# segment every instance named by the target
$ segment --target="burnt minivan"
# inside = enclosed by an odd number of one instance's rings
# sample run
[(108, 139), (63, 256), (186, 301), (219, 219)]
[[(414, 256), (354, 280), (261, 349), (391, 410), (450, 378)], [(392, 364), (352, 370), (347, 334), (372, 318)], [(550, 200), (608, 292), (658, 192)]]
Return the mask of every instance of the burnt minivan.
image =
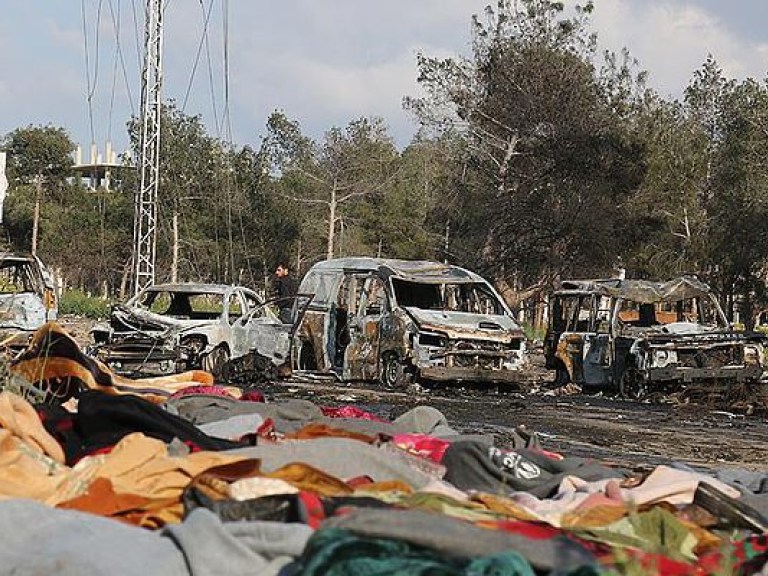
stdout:
[(378, 380), (388, 387), (404, 386), (415, 380), (441, 382), (485, 382), (500, 383), (517, 382), (525, 359), (525, 335), (509, 309), (494, 288), (478, 274), (456, 266), (426, 261), (413, 261), (359, 257), (326, 260), (315, 264), (303, 278), (298, 292), (315, 295), (297, 331), (296, 362), (299, 369), (334, 373), (344, 380)]
[(640, 400), (652, 394), (684, 391), (693, 384), (713, 390), (739, 383), (755, 383), (764, 378), (764, 352), (767, 339), (765, 334), (735, 330), (729, 323), (711, 288), (695, 277), (685, 276), (663, 282), (623, 279), (577, 280), (563, 281), (560, 287), (551, 297), (549, 323), (544, 346), (547, 367), (556, 371), (556, 384), (573, 382), (588, 389), (613, 389), (626, 397)]

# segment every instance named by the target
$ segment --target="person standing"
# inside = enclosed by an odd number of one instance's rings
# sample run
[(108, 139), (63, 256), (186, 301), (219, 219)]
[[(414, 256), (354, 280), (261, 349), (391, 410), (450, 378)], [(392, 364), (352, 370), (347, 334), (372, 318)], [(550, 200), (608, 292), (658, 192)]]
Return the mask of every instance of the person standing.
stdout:
[(282, 261), (276, 268), (273, 284), (273, 296), (281, 300), (277, 304), (280, 310), (280, 318), (285, 323), (290, 323), (292, 320), (292, 313), (294, 301), (292, 298), (297, 294), (297, 284), (290, 272), (288, 265)]

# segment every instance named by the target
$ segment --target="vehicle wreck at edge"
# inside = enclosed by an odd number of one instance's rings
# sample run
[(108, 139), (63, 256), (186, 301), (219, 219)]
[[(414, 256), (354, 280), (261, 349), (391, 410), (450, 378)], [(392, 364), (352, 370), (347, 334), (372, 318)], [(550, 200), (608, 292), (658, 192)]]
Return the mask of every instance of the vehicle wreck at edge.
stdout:
[(378, 380), (388, 387), (401, 387), (413, 381), (519, 383), (525, 361), (526, 337), (507, 306), (492, 286), (479, 275), (459, 267), (435, 262), (363, 258), (342, 258), (323, 261), (314, 265), (303, 278), (298, 291), (315, 295), (297, 332), (297, 366), (302, 369), (334, 373), (344, 380)]
[(0, 256), (0, 340), (5, 351), (12, 354), (21, 351), (27, 346), (35, 331), (49, 321), (57, 318), (58, 304), (53, 276), (37, 256), (3, 253)]
[(562, 385), (572, 381), (587, 390), (609, 388), (628, 398), (641, 399), (653, 393), (674, 393), (704, 385), (704, 390), (720, 391), (736, 384), (753, 384), (764, 378), (764, 350), (768, 339), (764, 333), (737, 331), (733, 329), (709, 286), (693, 277), (682, 277), (665, 282), (617, 279), (563, 281), (550, 300), (550, 313), (544, 347), (547, 368), (556, 370), (556, 383)]
[[(91, 330), (93, 345), (88, 352), (119, 374), (135, 376), (151, 376), (172, 374), (191, 369), (202, 369), (212, 373), (217, 381), (229, 381), (253, 373), (268, 377), (273, 373), (290, 371), (291, 352), (295, 327), (311, 297), (298, 296), (282, 301), (265, 301), (254, 291), (241, 286), (192, 283), (151, 285), (125, 303), (113, 306), (108, 323), (96, 326)], [(278, 308), (287, 307), (291, 310), (286, 323), (281, 319)]]

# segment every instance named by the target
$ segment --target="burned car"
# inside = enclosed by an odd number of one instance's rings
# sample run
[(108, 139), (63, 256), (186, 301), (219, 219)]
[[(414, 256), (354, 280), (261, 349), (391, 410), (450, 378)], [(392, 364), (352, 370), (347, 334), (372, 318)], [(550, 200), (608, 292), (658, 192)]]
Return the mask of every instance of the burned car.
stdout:
[(503, 383), (518, 381), (525, 358), (525, 336), (507, 306), (488, 282), (479, 275), (459, 267), (433, 262), (362, 258), (345, 258), (322, 261), (314, 265), (303, 278), (299, 292), (315, 294), (297, 331), (296, 361), (300, 369), (331, 372), (346, 380), (378, 380), (390, 387), (403, 386), (413, 380), (461, 382), (466, 381)]
[(639, 399), (655, 392), (665, 393), (683, 391), (695, 384), (711, 388), (718, 384), (726, 386), (736, 383), (757, 382), (763, 377), (763, 352), (766, 341), (764, 333), (735, 331), (729, 324), (718, 302), (708, 286), (694, 277), (681, 277), (667, 282), (617, 279), (564, 281), (550, 301), (549, 323), (544, 346), (547, 367), (556, 371), (557, 384), (564, 384), (570, 381), (588, 388), (612, 388), (627, 397)]
[(6, 351), (16, 352), (26, 347), (33, 333), (48, 321), (56, 319), (58, 309), (54, 278), (38, 257), (6, 253), (0, 255), (0, 338)]
[(95, 327), (91, 332), (94, 344), (89, 352), (117, 373), (135, 376), (164, 375), (199, 368), (211, 372), (217, 380), (229, 380), (232, 376), (249, 369), (283, 368), (290, 365), (291, 351), (296, 322), (303, 312), (300, 302), (309, 303), (309, 297), (290, 298), (293, 315), (284, 322), (278, 315), (278, 303), (284, 308), (285, 303), (271, 301), (266, 303), (255, 291), (240, 286), (186, 283), (182, 284), (161, 284), (148, 287), (123, 305), (112, 307), (108, 324)]

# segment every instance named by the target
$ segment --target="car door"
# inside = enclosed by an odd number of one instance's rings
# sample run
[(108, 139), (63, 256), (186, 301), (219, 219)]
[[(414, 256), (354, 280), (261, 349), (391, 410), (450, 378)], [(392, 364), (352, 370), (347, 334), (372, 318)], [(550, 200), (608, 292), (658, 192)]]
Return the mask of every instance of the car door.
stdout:
[(558, 372), (557, 377), (560, 382), (570, 381), (580, 384), (591, 384), (594, 377), (593, 362), (596, 357), (595, 350), (600, 340), (595, 338), (594, 326), (596, 295), (589, 293), (558, 294), (553, 307), (551, 336), (552, 340), (549, 344), (553, 349), (552, 354), (554, 367)]
[(349, 343), (345, 349), (343, 379), (348, 380), (372, 380), (378, 378), (379, 372), (381, 318), (390, 310), (384, 280), (373, 274), (354, 274), (350, 291), (348, 327), (349, 331)]
[[(291, 297), (272, 299), (256, 307), (235, 321), (232, 326), (233, 357), (243, 357), (250, 354), (268, 358), (276, 366), (281, 366), (290, 360), (293, 343), (294, 335), (313, 296), (301, 294)], [(280, 309), (291, 311), (286, 317), (287, 322), (280, 319)]]
[(590, 303), (591, 311), (591, 326), (589, 331), (583, 335), (583, 376), (584, 384), (590, 386), (601, 386), (607, 384), (612, 379), (612, 343), (610, 339), (610, 328), (612, 308), (612, 299), (608, 297), (594, 294)]
[(240, 290), (234, 289), (224, 295), (222, 302), (223, 308), (219, 323), (221, 337), (220, 344), (226, 343), (230, 351), (230, 357), (235, 358), (239, 356), (233, 344), (234, 340), (235, 326), (239, 324), (248, 314), (248, 306), (245, 298)]

